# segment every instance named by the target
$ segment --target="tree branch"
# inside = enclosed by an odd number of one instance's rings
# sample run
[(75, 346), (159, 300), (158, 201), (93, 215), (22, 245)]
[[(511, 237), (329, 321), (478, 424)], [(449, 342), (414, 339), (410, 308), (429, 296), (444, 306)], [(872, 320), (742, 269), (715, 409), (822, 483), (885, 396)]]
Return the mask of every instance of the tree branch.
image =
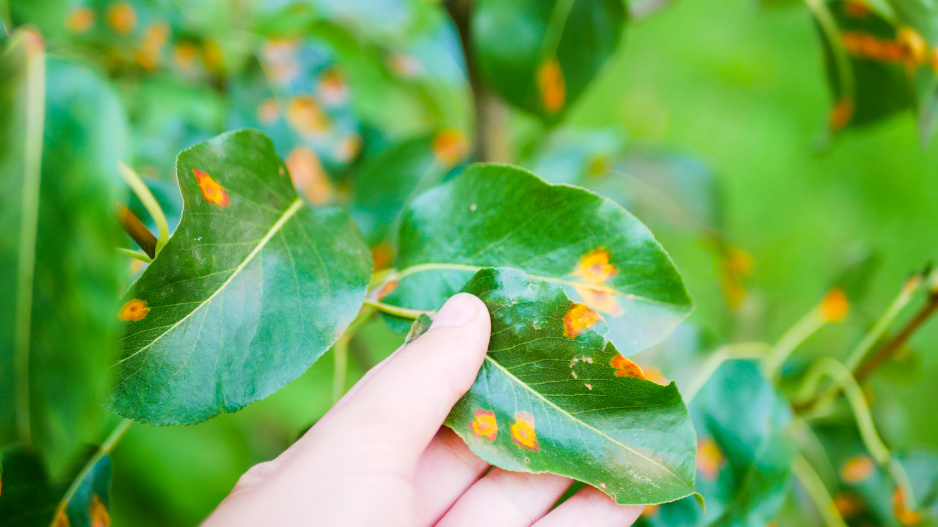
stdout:
[(137, 217), (125, 205), (118, 203), (118, 218), (122, 228), (152, 260), (156, 256), (157, 239)]
[(938, 309), (938, 291), (932, 291), (926, 303), (912, 319), (907, 323), (905, 327), (889, 341), (883, 345), (879, 352), (868, 361), (857, 371), (855, 376), (858, 382), (861, 382), (874, 372), (879, 366), (901, 349), (909, 340), (912, 336)]

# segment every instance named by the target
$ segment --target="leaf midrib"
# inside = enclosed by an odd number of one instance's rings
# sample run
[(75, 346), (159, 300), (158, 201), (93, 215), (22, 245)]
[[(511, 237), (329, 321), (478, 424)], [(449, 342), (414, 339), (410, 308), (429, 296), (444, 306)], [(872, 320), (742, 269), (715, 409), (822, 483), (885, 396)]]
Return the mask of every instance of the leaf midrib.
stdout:
[(233, 271), (231, 275), (207, 298), (185, 316), (175, 323), (169, 326), (167, 330), (133, 353), (117, 362), (115, 366), (128, 360), (151, 347), (164, 336), (171, 332), (203, 307), (208, 304), (236, 278), (240, 273), (263, 249), (272, 237), (276, 235), (289, 220), (304, 206), (301, 198), (297, 198), (284, 212), (280, 218), (272, 225), (270, 229), (255, 247)]
[(669, 468), (641, 453), (635, 449), (621, 442), (602, 431), (575, 417), (529, 386), (488, 355), (484, 359), (489, 362), (501, 371), (512, 380), (561, 414), (567, 417), (571, 420), (607, 439), (613, 443), (623, 448), (654, 465), (659, 467), (676, 480), (682, 485), (687, 485), (687, 482), (672, 472)]

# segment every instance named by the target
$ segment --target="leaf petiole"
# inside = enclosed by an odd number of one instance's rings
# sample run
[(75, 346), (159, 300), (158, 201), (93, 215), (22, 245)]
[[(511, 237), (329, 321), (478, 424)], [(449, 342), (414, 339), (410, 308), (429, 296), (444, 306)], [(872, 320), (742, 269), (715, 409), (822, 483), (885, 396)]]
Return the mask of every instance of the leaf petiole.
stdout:
[(415, 320), (422, 314), (431, 315), (435, 312), (431, 311), (411, 309), (384, 303), (379, 301), (366, 298), (364, 304), (384, 313), (403, 318)]
[(825, 319), (820, 315), (819, 306), (815, 306), (782, 336), (778, 341), (769, 355), (765, 360), (765, 373), (771, 378), (775, 378), (782, 365), (792, 352), (826, 323)]
[(799, 453), (792, 467), (795, 476), (801, 484), (817, 509), (827, 527), (848, 527), (837, 509), (831, 496), (823, 482), (807, 460)]
[(156, 257), (168, 241), (169, 235), (169, 231), (167, 221), (164, 212), (148, 187), (136, 172), (128, 166), (123, 163), (119, 163), (119, 172), (121, 176), (144, 206), (157, 226), (158, 233), (154, 258)]
[(152, 259), (146, 254), (142, 252), (119, 247), (117, 250), (118, 252), (127, 256), (146, 263), (152, 263)]

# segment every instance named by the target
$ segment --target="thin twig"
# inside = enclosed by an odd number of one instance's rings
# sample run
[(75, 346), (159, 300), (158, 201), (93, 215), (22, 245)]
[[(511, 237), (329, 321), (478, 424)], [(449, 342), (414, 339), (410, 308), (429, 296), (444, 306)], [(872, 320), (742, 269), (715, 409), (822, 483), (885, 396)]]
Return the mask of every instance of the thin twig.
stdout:
[(928, 301), (897, 335), (885, 344), (882, 347), (871, 359), (858, 369), (855, 375), (857, 380), (861, 382), (874, 372), (877, 368), (901, 349), (909, 340), (912, 336), (938, 309), (938, 292), (932, 292), (929, 296)]
[(158, 240), (134, 214), (127, 207), (122, 204), (118, 204), (118, 218), (122, 228), (151, 259), (155, 257), (157, 244)]

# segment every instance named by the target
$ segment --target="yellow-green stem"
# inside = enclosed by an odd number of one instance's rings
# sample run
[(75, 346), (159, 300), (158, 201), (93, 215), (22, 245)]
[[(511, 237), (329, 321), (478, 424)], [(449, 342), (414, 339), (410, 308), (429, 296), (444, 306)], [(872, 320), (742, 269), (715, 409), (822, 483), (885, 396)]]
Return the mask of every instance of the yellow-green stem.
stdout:
[(144, 253), (124, 248), (117, 248), (118, 252), (126, 256), (136, 259), (145, 263), (152, 263), (152, 259)]
[(825, 485), (807, 460), (800, 453), (796, 458), (793, 465), (793, 471), (796, 478), (802, 486), (816, 507), (827, 527), (848, 527), (836, 507)]
[(405, 308), (388, 304), (368, 298), (365, 298), (364, 304), (382, 312), (402, 318), (410, 319), (414, 320), (422, 314), (430, 315), (434, 312), (428, 311)]
[(136, 172), (128, 166), (119, 162), (119, 172), (121, 176), (144, 206), (157, 226), (158, 233), (157, 237), (156, 252), (157, 256), (167, 242), (169, 237), (169, 231), (167, 221), (164, 212), (148, 187)]
[(819, 312), (819, 308), (815, 306), (782, 336), (775, 345), (770, 355), (766, 358), (765, 371), (770, 378), (774, 378), (781, 367), (793, 351), (818, 330), (826, 324)]

